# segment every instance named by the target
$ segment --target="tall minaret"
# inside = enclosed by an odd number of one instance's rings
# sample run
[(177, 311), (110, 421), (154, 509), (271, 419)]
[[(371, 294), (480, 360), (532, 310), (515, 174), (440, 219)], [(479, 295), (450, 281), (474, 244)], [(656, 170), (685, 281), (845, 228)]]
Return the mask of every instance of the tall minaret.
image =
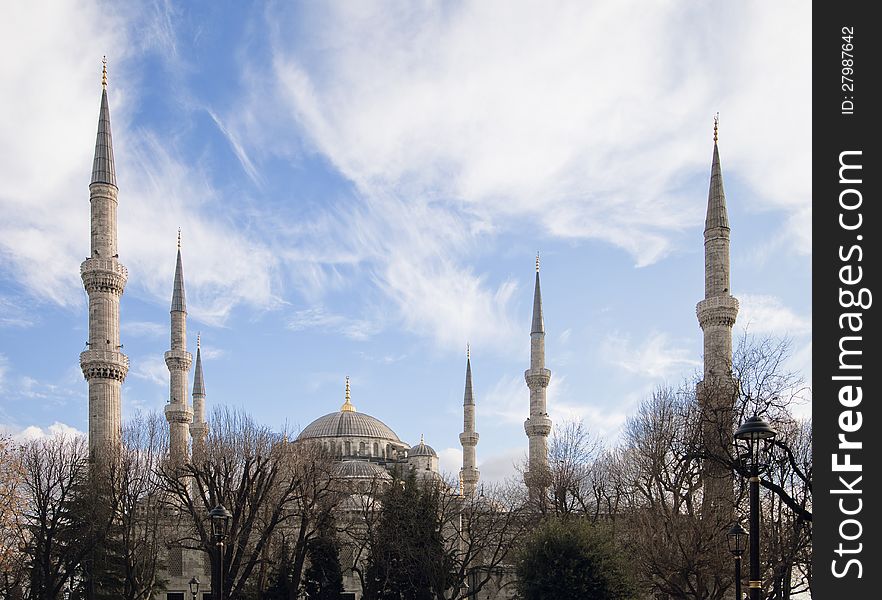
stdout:
[[(697, 397), (703, 412), (703, 436), (707, 451), (724, 456), (732, 442), (732, 413), (737, 384), (732, 374), (732, 331), (738, 312), (738, 301), (730, 294), (730, 266), (729, 247), (730, 233), (718, 146), (718, 117), (714, 119), (714, 144), (704, 237), (705, 253), (705, 298), (697, 304), (696, 313), (704, 335), (704, 379), (697, 385)], [(727, 514), (732, 511), (733, 494), (731, 470), (712, 460), (705, 460), (704, 465), (704, 505), (707, 510), (719, 505)]]
[(121, 386), (127, 374), (129, 364), (128, 357), (121, 352), (119, 312), (120, 301), (127, 279), (127, 270), (118, 260), (117, 216), (118, 192), (113, 155), (110, 116), (107, 93), (106, 58), (103, 62), (102, 91), (97, 136), (90, 187), (91, 221), (91, 254), (81, 265), (80, 270), (84, 286), (89, 298), (89, 332), (88, 349), (80, 354), (80, 364), (89, 388), (89, 449), (92, 457), (107, 456), (119, 446), (121, 434)]
[(463, 492), (468, 495), (474, 493), (479, 479), (479, 472), (476, 468), (476, 446), (480, 435), (475, 430), (475, 405), (472, 387), (472, 376), (470, 362), (470, 351), (467, 345), (467, 359), (464, 398), (464, 428), (459, 437), (463, 450), (463, 464), (460, 474), (460, 479), (462, 483)]
[(171, 349), (165, 353), (165, 361), (170, 373), (170, 397), (165, 409), (166, 418), (169, 424), (169, 452), (172, 463), (180, 465), (188, 460), (189, 427), (193, 419), (193, 412), (189, 405), (187, 387), (188, 375), (192, 360), (191, 354), (186, 351), (186, 311), (183, 272), (181, 254), (180, 229), (178, 239), (177, 259), (174, 280), (174, 286), (170, 312), (171, 334)]
[(205, 401), (206, 395), (203, 374), (201, 354), (201, 335), (197, 335), (197, 353), (194, 371), (194, 379), (192, 392), (193, 404), (193, 422), (190, 426), (190, 432), (193, 443), (193, 457), (198, 456), (204, 448), (205, 439), (208, 432), (208, 426), (205, 420)]
[(530, 415), (523, 425), (529, 440), (529, 459), (528, 468), (525, 474), (525, 481), (529, 487), (544, 486), (542, 477), (547, 468), (547, 438), (551, 429), (551, 421), (547, 413), (547, 388), (552, 374), (545, 366), (545, 331), (542, 307), (539, 272), (540, 268), (539, 257), (537, 253), (531, 337), (531, 353), (530, 368), (525, 371), (525, 379), (530, 392)]

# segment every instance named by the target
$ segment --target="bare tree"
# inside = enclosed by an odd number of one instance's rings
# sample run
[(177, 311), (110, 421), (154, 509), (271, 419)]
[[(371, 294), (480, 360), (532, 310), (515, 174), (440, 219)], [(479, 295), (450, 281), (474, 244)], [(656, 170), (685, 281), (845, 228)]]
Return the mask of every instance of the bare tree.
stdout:
[[(171, 509), (180, 510), (181, 521), (178, 525), (181, 532), (173, 542), (187, 548), (208, 550), (213, 569), (223, 565), (221, 576), (225, 592), (234, 598), (244, 594), (252, 577), (268, 559), (269, 546), (274, 534), (284, 531), (294, 540), (294, 589), (298, 587), (305, 560), (307, 543), (315, 534), (322, 513), (330, 511), (337, 497), (332, 481), (329, 460), (310, 444), (287, 443), (283, 436), (257, 424), (242, 412), (219, 409), (212, 415), (210, 431), (199, 460), (177, 467), (167, 464), (161, 470), (163, 485), (168, 496)], [(222, 559), (213, 539), (207, 511), (221, 503), (232, 513)]]

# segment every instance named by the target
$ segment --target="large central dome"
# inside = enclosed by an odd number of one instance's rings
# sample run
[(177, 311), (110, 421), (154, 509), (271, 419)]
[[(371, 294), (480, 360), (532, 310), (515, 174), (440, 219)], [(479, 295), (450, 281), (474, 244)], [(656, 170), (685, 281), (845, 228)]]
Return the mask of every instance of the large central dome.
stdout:
[(367, 414), (351, 411), (340, 411), (321, 416), (302, 430), (297, 439), (300, 440), (320, 438), (357, 437), (376, 438), (389, 441), (400, 442), (399, 438), (388, 426), (378, 419)]

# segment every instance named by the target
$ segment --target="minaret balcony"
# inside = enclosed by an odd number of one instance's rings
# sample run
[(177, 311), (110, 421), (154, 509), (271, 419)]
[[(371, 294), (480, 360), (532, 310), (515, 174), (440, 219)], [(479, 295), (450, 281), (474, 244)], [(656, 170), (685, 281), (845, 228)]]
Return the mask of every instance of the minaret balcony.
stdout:
[(129, 360), (127, 356), (120, 352), (115, 350), (86, 350), (80, 354), (80, 365), (86, 379), (98, 378), (113, 379), (120, 381), (124, 380), (127, 374), (129, 367)]
[(86, 291), (90, 293), (94, 291), (122, 294), (127, 280), (128, 271), (116, 258), (88, 258), (80, 266), (81, 277)]
[(696, 314), (701, 327), (712, 326), (726, 326), (731, 328), (735, 322), (739, 308), (739, 304), (737, 299), (730, 295), (721, 295), (704, 299), (697, 303), (696, 310)]
[(193, 411), (188, 405), (181, 403), (170, 403), (165, 405), (164, 411), (166, 419), (169, 423), (184, 423), (191, 424), (193, 420)]
[(479, 434), (476, 432), (464, 432), (458, 435), (462, 446), (474, 446), (478, 444)]
[(547, 387), (549, 384), (551, 376), (551, 370), (544, 368), (539, 368), (535, 369), (527, 369), (524, 374), (526, 382), (529, 388), (533, 389), (535, 387)]
[(552, 426), (552, 420), (546, 415), (534, 415), (525, 420), (524, 426), (527, 437), (540, 436), (549, 436)]
[(178, 370), (189, 371), (192, 361), (192, 355), (188, 352), (181, 350), (170, 350), (164, 353), (165, 362), (169, 370)]

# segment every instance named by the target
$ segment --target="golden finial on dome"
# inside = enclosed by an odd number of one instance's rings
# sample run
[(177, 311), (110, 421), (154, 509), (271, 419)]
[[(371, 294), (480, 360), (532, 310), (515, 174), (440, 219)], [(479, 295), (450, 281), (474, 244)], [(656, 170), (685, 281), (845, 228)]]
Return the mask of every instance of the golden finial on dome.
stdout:
[(356, 412), (356, 408), (352, 405), (351, 401), (350, 380), (349, 376), (346, 376), (345, 381), (345, 401), (341, 408), (341, 412)]
[(423, 445), (424, 445), (424, 436), (421, 432), (420, 440), (420, 444)]
[(716, 144), (718, 140), (718, 134), (719, 116), (719, 112), (717, 112), (714, 117), (714, 143)]
[(106, 55), (105, 55), (102, 60), (103, 69), (102, 74), (102, 87), (106, 89), (107, 83), (107, 62)]

